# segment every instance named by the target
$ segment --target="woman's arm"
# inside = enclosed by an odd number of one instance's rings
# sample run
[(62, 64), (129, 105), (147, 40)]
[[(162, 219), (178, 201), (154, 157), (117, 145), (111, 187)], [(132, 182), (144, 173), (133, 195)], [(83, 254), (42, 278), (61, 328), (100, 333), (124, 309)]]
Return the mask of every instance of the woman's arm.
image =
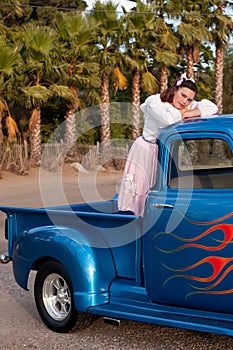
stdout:
[(182, 118), (183, 120), (196, 117), (200, 117), (201, 115), (201, 110), (200, 112), (199, 108), (194, 108), (196, 109), (187, 110), (189, 109), (183, 110), (182, 111)]
[(190, 105), (188, 109), (190, 110), (190, 114), (187, 114), (188, 117), (192, 116), (191, 115), (191, 111), (195, 110), (194, 111), (196, 112), (193, 112), (193, 116), (198, 116), (198, 111), (196, 111), (198, 108), (199, 112), (199, 116), (204, 117), (210, 116), (214, 115), (218, 113), (218, 108), (216, 104), (207, 99), (204, 99), (200, 101), (193, 101)]
[(157, 95), (152, 95), (146, 99), (146, 101), (142, 104), (141, 105), (141, 109), (144, 113), (144, 117), (145, 119), (148, 117), (158, 122), (159, 127), (164, 127), (172, 124), (182, 119), (182, 116), (181, 111), (174, 107), (169, 103), (167, 102), (162, 102), (159, 94), (155, 94)]

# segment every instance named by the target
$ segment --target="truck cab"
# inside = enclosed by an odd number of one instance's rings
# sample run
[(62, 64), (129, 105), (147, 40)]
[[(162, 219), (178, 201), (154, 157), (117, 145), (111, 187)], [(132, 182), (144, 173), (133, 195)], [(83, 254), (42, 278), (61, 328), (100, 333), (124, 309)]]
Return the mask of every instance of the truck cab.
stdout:
[(232, 257), (233, 219), (232, 204), (233, 194), (232, 139), (231, 124), (226, 123), (232, 119), (218, 117), (213, 119), (199, 119), (177, 127), (163, 130), (160, 135), (159, 145), (160, 149), (159, 166), (156, 186), (149, 192), (144, 219), (143, 251), (147, 253), (144, 256), (144, 269), (147, 292), (153, 302), (162, 304), (206, 310), (229, 312), (233, 288), (232, 281), (233, 262)]

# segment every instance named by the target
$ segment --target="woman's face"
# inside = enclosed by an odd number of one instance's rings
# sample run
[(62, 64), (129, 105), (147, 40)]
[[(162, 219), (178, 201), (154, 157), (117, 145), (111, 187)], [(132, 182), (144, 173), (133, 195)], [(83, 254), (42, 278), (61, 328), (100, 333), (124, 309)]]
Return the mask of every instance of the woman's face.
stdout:
[(173, 101), (172, 105), (176, 108), (179, 109), (184, 109), (188, 107), (188, 106), (193, 100), (195, 96), (195, 92), (186, 87), (182, 87), (177, 89), (174, 94)]

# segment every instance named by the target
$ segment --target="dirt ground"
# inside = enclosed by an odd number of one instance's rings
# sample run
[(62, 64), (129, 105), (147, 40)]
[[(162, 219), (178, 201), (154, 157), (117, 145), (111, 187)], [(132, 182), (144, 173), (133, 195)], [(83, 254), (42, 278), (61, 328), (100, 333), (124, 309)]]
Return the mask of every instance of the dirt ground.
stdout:
[[(65, 349), (74, 350), (87, 350), (96, 349), (100, 350), (123, 349), (134, 350), (139, 349), (144, 350), (148, 349), (163, 350), (226, 350), (233, 349), (233, 338), (210, 334), (127, 321), (122, 321), (120, 327), (116, 327), (105, 324), (102, 318), (97, 319), (89, 328), (69, 334), (58, 334), (51, 331), (42, 323), (35, 306), (33, 295), (33, 274), (30, 278), (29, 291), (22, 290), (14, 280), (11, 263), (4, 265), (0, 265), (0, 350), (9, 350), (35, 349), (44, 350), (61, 350)], [(1, 206), (5, 205), (25, 207), (40, 207), (46, 205), (57, 205), (104, 200), (112, 197), (116, 192), (121, 175), (119, 171), (99, 171), (88, 173), (79, 173), (74, 169), (67, 166), (59, 173), (52, 173), (44, 172), (32, 168), (27, 176), (19, 176), (9, 173), (4, 173), (0, 182)], [(7, 252), (7, 245), (4, 239), (4, 214), (0, 215), (0, 254)]]

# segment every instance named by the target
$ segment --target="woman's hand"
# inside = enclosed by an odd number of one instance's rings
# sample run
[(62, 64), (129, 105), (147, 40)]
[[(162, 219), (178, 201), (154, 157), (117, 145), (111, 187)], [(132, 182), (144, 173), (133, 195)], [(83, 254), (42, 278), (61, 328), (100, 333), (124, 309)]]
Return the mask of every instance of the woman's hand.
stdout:
[(185, 120), (191, 118), (197, 117), (201, 117), (201, 113), (199, 109), (197, 108), (196, 108), (192, 110), (188, 110), (186, 109), (182, 114), (182, 112), (181, 110), (182, 116), (182, 120)]
[(186, 108), (182, 108), (184, 109), (179, 109), (179, 110), (182, 115), (182, 117), (184, 113), (188, 111), (188, 109)]
[(182, 108), (184, 109), (179, 109), (180, 112), (182, 116), (182, 120), (188, 119), (185, 117), (185, 116), (188, 111), (188, 109), (186, 108)]

